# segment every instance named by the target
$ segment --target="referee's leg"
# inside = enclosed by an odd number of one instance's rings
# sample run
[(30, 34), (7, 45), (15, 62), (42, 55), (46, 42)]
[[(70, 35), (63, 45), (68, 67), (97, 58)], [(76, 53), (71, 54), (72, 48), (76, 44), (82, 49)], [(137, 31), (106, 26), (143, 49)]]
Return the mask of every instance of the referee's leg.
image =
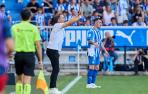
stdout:
[(56, 88), (56, 84), (58, 75), (60, 69), (59, 68), (59, 52), (57, 50), (47, 49), (47, 55), (49, 58), (51, 62), (52, 68), (53, 68), (52, 71), (50, 79), (50, 88)]
[(24, 87), (24, 94), (31, 94), (31, 81), (33, 76), (34, 76), (35, 62), (35, 54), (33, 53), (28, 53), (25, 58), (25, 62), (23, 71), (24, 75), (23, 79)]
[(16, 77), (16, 84), (15, 88), (16, 94), (23, 94), (23, 66), (24, 60), (23, 62), (23, 57), (20, 53), (16, 53), (15, 56), (14, 61), (15, 59), (15, 68), (17, 76)]
[(15, 67), (17, 76), (16, 87), (16, 94), (30, 94), (31, 92), (31, 80), (34, 75), (35, 62), (35, 58), (34, 53), (16, 53), (15, 58)]

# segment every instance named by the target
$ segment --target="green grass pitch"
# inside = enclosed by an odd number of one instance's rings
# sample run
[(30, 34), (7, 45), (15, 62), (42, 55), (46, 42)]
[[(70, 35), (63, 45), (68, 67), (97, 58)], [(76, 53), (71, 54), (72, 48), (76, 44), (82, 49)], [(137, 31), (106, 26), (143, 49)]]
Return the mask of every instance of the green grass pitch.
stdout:
[[(66, 93), (69, 94), (148, 94), (148, 76), (108, 76), (98, 77), (97, 81), (97, 85), (101, 85), (103, 87), (99, 89), (100, 88), (94, 89), (88, 89), (84, 88), (86, 87), (86, 76), (83, 77)], [(59, 89), (61, 90), (70, 82), (76, 77), (74, 76), (61, 76), (60, 78), (59, 76), (58, 85)], [(34, 79), (32, 84), (33, 88), (32, 90), (32, 94), (44, 94), (40, 91), (35, 89), (35, 79)], [(6, 94), (9, 94), (9, 92), (14, 91), (14, 86), (8, 86), (7, 89)], [(47, 81), (48, 82), (49, 82), (47, 78), (46, 77)]]

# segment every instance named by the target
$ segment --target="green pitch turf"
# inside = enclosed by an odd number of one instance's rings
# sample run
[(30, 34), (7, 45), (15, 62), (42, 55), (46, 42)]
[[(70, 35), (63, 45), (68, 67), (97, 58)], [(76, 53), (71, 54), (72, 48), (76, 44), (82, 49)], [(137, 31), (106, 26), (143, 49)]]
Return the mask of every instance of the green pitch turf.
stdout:
[[(70, 82), (76, 77), (74, 76), (60, 76), (57, 83), (58, 83), (58, 87), (60, 91), (61, 90)], [(35, 87), (36, 83), (36, 77), (34, 77), (32, 83), (32, 93), (30, 94), (43, 94), (42, 91), (38, 90), (37, 91)], [(13, 86), (7, 86), (6, 93), (7, 94), (11, 93), (9, 92), (14, 92), (15, 91), (15, 87)], [(49, 77), (46, 77), (46, 80), (49, 86)]]
[[(86, 87), (86, 75), (85, 77), (81, 77), (83, 78), (79, 80), (66, 94), (148, 94), (148, 76), (108, 76), (98, 77), (97, 81), (97, 85), (101, 85), (103, 87), (100, 89), (88, 89), (84, 88)], [(59, 77), (58, 84), (59, 89), (61, 90), (70, 82), (76, 77), (74, 76), (61, 76), (63, 77)], [(33, 85), (32, 94), (44, 94), (40, 91), (35, 89), (35, 80), (34, 78), (32, 85)], [(8, 93), (14, 91), (14, 86), (9, 86), (8, 85), (6, 94), (10, 94)], [(49, 83), (49, 81), (46, 76), (46, 78), (48, 83)]]
[(101, 85), (103, 87), (100, 89), (86, 89), (85, 87), (86, 77), (83, 77), (70, 91), (66, 94), (148, 94), (148, 76), (106, 76), (98, 78), (97, 83), (97, 85)]

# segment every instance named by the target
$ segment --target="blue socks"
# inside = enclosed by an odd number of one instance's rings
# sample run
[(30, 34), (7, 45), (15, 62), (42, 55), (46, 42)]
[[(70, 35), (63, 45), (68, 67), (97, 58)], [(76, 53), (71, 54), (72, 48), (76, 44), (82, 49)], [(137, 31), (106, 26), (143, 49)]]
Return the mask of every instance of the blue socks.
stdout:
[(95, 83), (96, 81), (96, 79), (98, 74), (98, 70), (93, 70), (89, 69), (88, 72), (87, 84)]
[(93, 70), (92, 83), (95, 83), (96, 81), (96, 80), (98, 74), (98, 70)]
[(93, 75), (93, 70), (89, 69), (88, 72), (87, 76), (88, 76), (87, 80), (87, 84), (91, 84), (92, 82), (93, 77), (92, 79)]

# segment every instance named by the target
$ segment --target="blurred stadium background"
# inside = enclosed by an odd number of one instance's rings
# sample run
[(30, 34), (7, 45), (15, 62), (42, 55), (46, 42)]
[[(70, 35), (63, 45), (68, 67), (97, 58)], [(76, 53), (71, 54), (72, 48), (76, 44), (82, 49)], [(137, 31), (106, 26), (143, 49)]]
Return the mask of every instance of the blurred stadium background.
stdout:
[[(61, 54), (60, 61), (60, 68), (61, 68), (59, 80), (59, 86), (61, 90), (64, 89), (78, 74), (78, 77), (83, 76), (66, 94), (99, 94), (97, 93), (106, 94), (147, 94), (148, 90), (148, 83), (147, 85), (148, 80), (146, 75), (148, 75), (148, 31), (146, 26), (148, 25), (148, 0), (0, 0), (0, 12), (2, 12), (8, 17), (9, 21), (12, 25), (21, 21), (20, 14), (21, 10), (26, 7), (31, 8), (32, 14), (32, 18), (31, 23), (37, 25), (41, 31), (45, 31), (43, 33), (44, 37), (43, 38), (44, 60), (45, 68), (45, 73), (47, 76), (47, 81), (49, 81), (49, 77), (51, 69), (50, 62), (45, 53), (46, 48), (50, 35), (52, 29), (51, 22), (52, 17), (62, 12), (65, 16), (65, 21), (69, 20), (73, 17), (78, 14), (80, 8), (82, 8), (84, 12), (84, 16), (80, 20), (80, 21), (65, 29), (66, 33), (66, 37), (63, 46), (63, 51), (59, 54)], [(93, 24), (93, 20), (98, 17), (101, 18), (103, 22), (103, 26), (100, 31), (103, 37), (104, 37), (105, 32), (110, 32), (115, 38), (115, 52), (117, 53), (118, 57), (113, 68), (113, 70), (104, 72), (103, 70), (103, 66), (104, 58), (102, 54), (101, 58), (102, 66), (101, 72), (98, 77), (98, 83), (104, 87), (101, 89), (87, 90), (85, 87), (86, 76), (88, 60), (87, 59), (87, 49), (88, 45), (86, 37), (87, 37), (87, 32)], [(138, 74), (142, 76), (129, 76), (134, 74), (134, 62), (139, 50), (143, 53), (139, 55), (144, 58), (138, 66), (140, 72)], [(11, 59), (9, 73), (11, 74), (15, 72), (14, 69), (14, 61)], [(7, 87), (7, 94), (14, 91), (14, 86), (12, 85)], [(34, 89), (31, 94), (43, 94)], [(14, 79), (9, 79), (10, 83)], [(32, 2), (36, 2), (33, 6)], [(103, 76), (105, 75), (111, 75), (109, 76)], [(35, 82), (34, 79), (33, 86)]]

